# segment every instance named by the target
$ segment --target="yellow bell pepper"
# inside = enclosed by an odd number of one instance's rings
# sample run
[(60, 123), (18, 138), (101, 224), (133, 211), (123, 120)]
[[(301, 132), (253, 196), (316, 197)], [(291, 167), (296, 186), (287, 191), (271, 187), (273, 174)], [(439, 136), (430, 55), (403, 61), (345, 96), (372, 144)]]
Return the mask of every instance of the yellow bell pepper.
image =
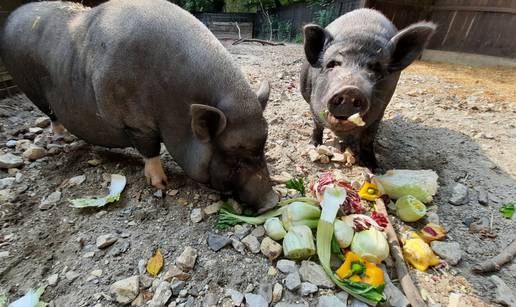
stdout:
[(358, 192), (359, 196), (363, 199), (370, 201), (373, 201), (378, 198), (381, 197), (381, 193), (379, 191), (378, 187), (373, 183), (366, 181), (364, 183)]
[(343, 279), (347, 279), (354, 282), (360, 282), (369, 284), (373, 286), (379, 286), (385, 284), (383, 270), (371, 262), (369, 262), (352, 252), (347, 252), (345, 256), (345, 261), (339, 268), (336, 272), (339, 277)]
[(429, 243), (435, 240), (439, 240), (443, 239), (446, 235), (446, 233), (445, 229), (441, 226), (437, 224), (432, 223), (428, 223), (427, 225), (420, 230), (419, 235), (425, 242)]
[(440, 259), (435, 255), (433, 251), (430, 247), (423, 239), (417, 238), (412, 238), (414, 239), (409, 239), (404, 242), (403, 251), (404, 256), (407, 261), (417, 269), (421, 271), (426, 271), (428, 267), (436, 265), (440, 263)]

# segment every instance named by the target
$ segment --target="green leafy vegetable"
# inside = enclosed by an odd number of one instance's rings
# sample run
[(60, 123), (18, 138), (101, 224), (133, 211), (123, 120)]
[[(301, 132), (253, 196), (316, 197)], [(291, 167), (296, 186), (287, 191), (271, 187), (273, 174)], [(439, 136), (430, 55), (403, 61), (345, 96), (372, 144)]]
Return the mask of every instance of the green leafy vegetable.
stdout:
[(294, 202), (287, 206), (285, 210), (282, 215), (282, 222), (284, 227), (288, 232), (294, 225), (305, 225), (312, 229), (316, 229), (321, 212), (320, 207), (309, 204), (301, 202)]
[(305, 189), (303, 177), (302, 179), (301, 177), (296, 179), (294, 178), (289, 180), (286, 184), (286, 186), (287, 188), (297, 190), (303, 196), (305, 196)]
[(108, 195), (103, 197), (87, 198), (81, 198), (69, 200), (73, 204), (70, 206), (76, 208), (95, 207), (101, 207), (105, 205), (119, 200), (122, 192), (125, 187), (126, 183), (126, 177), (122, 175), (112, 174), (111, 177), (111, 184), (109, 190), (110, 190)]
[(357, 283), (346, 280), (341, 280), (332, 270), (330, 266), (330, 262), (332, 242), (334, 227), (334, 223), (336, 216), (341, 204), (345, 201), (347, 194), (345, 189), (341, 187), (333, 187), (329, 186), (325, 188), (322, 204), (321, 202), (322, 212), (317, 231), (316, 241), (318, 258), (326, 273), (332, 280), (335, 284), (348, 293), (358, 299), (370, 305), (376, 306), (377, 303), (384, 300), (385, 298), (381, 290), (370, 285), (362, 283)]
[(505, 204), (500, 210), (500, 211), (502, 214), (502, 216), (508, 219), (512, 218), (513, 215), (515, 210), (515, 204), (511, 203), (507, 204)]
[(218, 229), (223, 230), (231, 226), (238, 224), (245, 223), (255, 225), (259, 225), (264, 224), (266, 220), (270, 218), (279, 216), (283, 213), (286, 208), (286, 206), (294, 202), (303, 202), (309, 204), (314, 205), (318, 204), (317, 200), (309, 197), (302, 197), (300, 198), (296, 198), (284, 200), (279, 202), (275, 208), (268, 211), (260, 215), (256, 216), (240, 215), (235, 212), (228, 204), (224, 204), (219, 210), (219, 218), (217, 224), (214, 226)]

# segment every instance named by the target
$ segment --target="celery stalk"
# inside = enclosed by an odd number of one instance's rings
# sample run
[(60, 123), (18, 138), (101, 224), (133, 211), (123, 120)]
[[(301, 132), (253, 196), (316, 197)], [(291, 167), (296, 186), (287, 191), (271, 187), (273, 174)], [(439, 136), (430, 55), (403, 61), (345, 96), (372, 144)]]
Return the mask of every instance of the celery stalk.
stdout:
[(324, 192), (323, 200), (321, 204), (322, 210), (317, 230), (316, 241), (318, 258), (326, 273), (337, 286), (356, 298), (370, 305), (376, 306), (377, 303), (385, 299), (383, 293), (378, 289), (363, 283), (356, 283), (338, 278), (331, 269), (330, 264), (331, 250), (335, 219), (340, 206), (346, 198), (346, 189), (339, 187), (335, 187), (327, 186)]

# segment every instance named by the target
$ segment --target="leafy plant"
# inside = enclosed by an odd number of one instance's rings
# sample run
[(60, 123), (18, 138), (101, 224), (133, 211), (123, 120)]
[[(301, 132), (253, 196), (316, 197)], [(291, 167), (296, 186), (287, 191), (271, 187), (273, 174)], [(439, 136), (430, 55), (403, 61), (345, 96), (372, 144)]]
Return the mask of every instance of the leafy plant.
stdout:
[(323, 27), (325, 27), (330, 23), (337, 18), (337, 13), (333, 8), (329, 7), (328, 8), (322, 9), (315, 13), (315, 18), (314, 22)]
[(513, 215), (515, 211), (515, 204), (511, 203), (509, 204), (505, 204), (500, 210), (500, 211), (502, 214), (502, 216), (508, 219), (512, 218)]
[(303, 196), (305, 196), (306, 192), (305, 189), (304, 182), (303, 178), (299, 177), (301, 178), (294, 178), (287, 181), (286, 186), (287, 188), (297, 190)]

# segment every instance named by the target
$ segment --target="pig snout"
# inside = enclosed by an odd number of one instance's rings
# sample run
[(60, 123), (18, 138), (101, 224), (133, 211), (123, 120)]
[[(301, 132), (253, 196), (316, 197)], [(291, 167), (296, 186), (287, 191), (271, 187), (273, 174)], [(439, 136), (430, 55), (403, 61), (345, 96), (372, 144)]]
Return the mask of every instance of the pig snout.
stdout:
[(328, 111), (334, 116), (339, 119), (346, 119), (350, 116), (356, 113), (360, 113), (362, 115), (368, 110), (370, 105), (369, 100), (358, 87), (352, 86), (348, 86), (340, 90), (332, 96), (327, 103)]
[(274, 207), (279, 201), (279, 197), (277, 193), (273, 191), (271, 183), (267, 171), (259, 171), (251, 176), (247, 182), (235, 192), (240, 200), (247, 204), (251, 207), (257, 210), (258, 214), (264, 212)]

